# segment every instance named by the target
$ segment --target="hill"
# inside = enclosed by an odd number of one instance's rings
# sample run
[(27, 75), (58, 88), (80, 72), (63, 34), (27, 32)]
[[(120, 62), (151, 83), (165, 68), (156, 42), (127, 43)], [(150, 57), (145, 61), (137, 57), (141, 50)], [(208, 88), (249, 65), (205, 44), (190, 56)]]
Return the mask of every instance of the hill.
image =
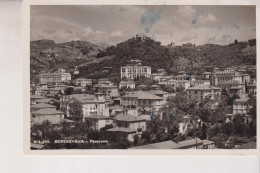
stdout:
[(64, 43), (58, 44), (51, 40), (38, 40), (36, 41), (31, 41), (30, 48), (31, 48), (30, 52), (31, 52), (30, 56), (31, 60), (31, 69), (35, 71), (39, 71), (45, 69), (45, 70), (59, 68), (73, 68), (73, 65), (74, 66), (88, 62), (91, 63), (92, 61), (95, 62), (96, 57), (99, 52), (103, 50), (103, 48), (89, 42), (83, 41), (72, 41)]
[[(148, 65), (152, 67), (152, 73), (156, 73), (159, 68), (164, 68), (168, 74), (177, 74), (178, 71), (184, 70), (191, 74), (197, 75), (205, 71), (206, 71), (205, 66), (213, 66), (221, 68), (231, 67), (245, 65), (256, 65), (256, 51), (255, 42), (251, 40), (247, 42), (237, 42), (222, 46), (224, 45), (209, 44), (191, 47), (183, 45), (184, 46), (164, 46), (159, 42), (147, 37), (135, 37), (120, 43), (115, 46), (111, 46), (102, 51), (97, 54), (97, 58), (112, 57), (114, 58), (106, 59), (98, 63), (91, 64), (81, 67), (81, 77), (98, 78), (109, 77), (113, 79), (118, 77), (119, 79), (120, 67), (126, 64), (130, 59), (138, 59), (142, 61), (144, 65)], [(109, 72), (104, 72), (104, 67), (108, 66), (112, 67)]]

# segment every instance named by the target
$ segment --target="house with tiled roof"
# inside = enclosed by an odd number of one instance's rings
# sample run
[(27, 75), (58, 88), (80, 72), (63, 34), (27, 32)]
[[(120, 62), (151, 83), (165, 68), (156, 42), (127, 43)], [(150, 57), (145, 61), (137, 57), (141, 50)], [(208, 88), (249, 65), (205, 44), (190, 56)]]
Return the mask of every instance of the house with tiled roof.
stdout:
[(122, 133), (127, 135), (127, 139), (130, 141), (134, 141), (134, 135), (141, 135), (143, 131), (146, 131), (146, 119), (142, 117), (131, 115), (120, 115), (114, 118), (114, 119), (116, 126), (112, 128), (107, 130), (107, 132), (113, 132)]
[(122, 101), (121, 102), (122, 105), (128, 107), (132, 107), (132, 106), (136, 107), (140, 109), (143, 109), (147, 111), (157, 111), (161, 108), (164, 103), (164, 98), (151, 93), (148, 91), (136, 91), (127, 94), (121, 97)]
[(188, 99), (196, 99), (200, 102), (203, 98), (208, 97), (212, 99), (216, 98), (220, 98), (221, 92), (221, 88), (216, 87), (212, 86), (204, 85), (199, 85), (191, 87), (190, 87), (186, 89)]
[(240, 94), (239, 96), (240, 98), (235, 100), (233, 104), (233, 114), (247, 114), (247, 110), (248, 106), (247, 102), (249, 99), (248, 95), (246, 94)]
[(96, 93), (95, 95), (87, 94), (80, 94), (66, 95), (62, 97), (61, 96), (60, 102), (61, 106), (61, 110), (63, 110), (69, 118), (70, 116), (71, 118), (70, 110), (73, 109), (70, 105), (76, 102), (80, 104), (81, 106), (82, 113), (83, 117), (83, 121), (84, 121), (86, 117), (93, 116), (109, 116), (109, 111), (108, 106), (103, 94), (101, 93)]
[(37, 95), (31, 95), (30, 98), (30, 103), (31, 105), (35, 105), (37, 100), (43, 99), (47, 98), (45, 96)]
[(41, 109), (37, 111), (33, 112), (31, 112), (33, 118), (38, 117), (54, 116), (62, 118), (64, 118), (64, 112), (59, 111), (55, 109), (49, 108), (43, 108), (45, 109)]
[(113, 97), (117, 97), (119, 96), (118, 87), (119, 86), (111, 85), (102, 84), (98, 84), (94, 86), (95, 90), (97, 90), (97, 91), (102, 93), (106, 95), (105, 96), (109, 98)]
[(56, 102), (57, 103), (60, 101), (53, 98), (44, 98), (42, 99), (36, 100), (37, 105), (38, 103), (42, 103), (51, 104)]
[(85, 121), (88, 121), (92, 123), (90, 123), (92, 128), (95, 130), (99, 130), (107, 125), (109, 125), (113, 124), (114, 121), (112, 120), (114, 119), (108, 116), (107, 116), (91, 115), (86, 117), (85, 116)]
[(62, 91), (60, 89), (56, 88), (44, 88), (38, 87), (40, 88), (36, 88), (35, 93), (36, 95), (49, 96), (54, 96), (60, 92), (58, 91)]

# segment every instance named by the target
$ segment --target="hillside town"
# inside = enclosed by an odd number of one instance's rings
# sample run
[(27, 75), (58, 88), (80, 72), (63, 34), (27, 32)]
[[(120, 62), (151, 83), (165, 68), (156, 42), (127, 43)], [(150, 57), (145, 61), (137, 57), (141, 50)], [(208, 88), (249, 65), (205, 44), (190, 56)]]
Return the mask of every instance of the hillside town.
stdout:
[[(112, 148), (119, 149), (223, 149), (256, 148), (256, 80), (255, 75), (257, 67), (252, 65), (244, 66), (233, 66), (226, 68), (214, 66), (207, 66), (205, 71), (198, 75), (182, 70), (174, 74), (168, 74), (164, 68), (156, 68), (156, 73), (152, 73), (152, 67), (137, 59), (131, 59), (120, 68), (120, 82), (116, 83), (108, 78), (86, 78), (78, 77), (82, 72), (78, 67), (71, 69), (60, 68), (42, 72), (38, 75), (33, 76), (35, 80), (31, 81), (30, 111), (31, 125), (31, 149), (108, 149)], [(112, 68), (108, 66), (103, 69), (108, 71)]]

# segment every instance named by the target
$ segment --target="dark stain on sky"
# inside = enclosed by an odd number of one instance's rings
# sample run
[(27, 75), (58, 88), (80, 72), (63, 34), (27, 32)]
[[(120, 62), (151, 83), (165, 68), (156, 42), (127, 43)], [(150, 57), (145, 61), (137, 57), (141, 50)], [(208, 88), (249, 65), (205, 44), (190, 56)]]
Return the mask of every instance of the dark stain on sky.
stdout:
[(142, 14), (140, 22), (140, 27), (144, 27), (145, 32), (148, 33), (149, 33), (154, 24), (160, 20), (161, 20), (162, 16), (161, 18), (161, 10), (157, 11), (159, 12), (154, 12), (154, 11), (152, 8), (151, 10), (147, 10)]
[(196, 17), (192, 20), (192, 24), (196, 24), (199, 17), (203, 14), (203, 10), (200, 11), (202, 12), (195, 16)]

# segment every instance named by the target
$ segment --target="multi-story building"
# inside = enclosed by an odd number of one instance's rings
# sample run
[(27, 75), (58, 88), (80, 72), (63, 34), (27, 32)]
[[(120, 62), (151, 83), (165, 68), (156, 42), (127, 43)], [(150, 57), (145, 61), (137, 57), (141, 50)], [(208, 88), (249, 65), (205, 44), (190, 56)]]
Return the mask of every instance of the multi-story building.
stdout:
[(129, 107), (133, 106), (138, 108), (140, 110), (148, 112), (158, 112), (164, 103), (164, 97), (160, 97), (154, 94), (152, 94), (148, 92), (140, 91), (135, 92), (129, 93), (121, 97), (122, 101), (121, 100), (121, 105), (128, 107)]
[(212, 76), (212, 81), (211, 79), (212, 85), (220, 86), (219, 85), (226, 83), (242, 83), (242, 74), (240, 72), (232, 71), (219, 71), (215, 72)]
[(159, 81), (160, 80), (160, 76), (161, 77), (166, 73), (163, 72), (161, 73), (155, 73), (151, 74), (151, 78), (155, 81)]
[(211, 78), (212, 74), (211, 72), (205, 72), (201, 74), (203, 80), (204, 79), (208, 79), (209, 80)]
[(108, 117), (109, 115), (109, 111), (108, 106), (103, 95), (104, 94), (98, 93), (96, 95), (84, 94), (80, 94), (66, 95), (60, 98), (60, 109), (66, 112), (67, 116), (70, 117), (72, 116), (70, 112), (71, 109), (74, 109), (69, 105), (71, 105), (75, 102), (79, 103), (81, 106), (81, 107), (83, 118), (84, 121), (87, 117), (94, 116), (98, 117), (99, 116), (104, 116)]
[(147, 78), (151, 76), (151, 67), (149, 66), (143, 66), (139, 60), (132, 60), (128, 65), (121, 67), (121, 79), (125, 78), (130, 79), (134, 79), (141, 76), (147, 77)]
[(192, 82), (192, 85), (196, 86), (199, 85), (206, 85), (210, 86), (210, 80), (196, 80)]
[(71, 74), (69, 73), (60, 72), (56, 72), (54, 73), (42, 73), (39, 75), (39, 79), (40, 83), (58, 82), (67, 82), (71, 81)]
[(187, 93), (188, 99), (192, 99), (193, 98), (198, 100), (199, 101), (200, 101), (207, 96), (212, 99), (216, 98), (220, 98), (221, 92), (221, 88), (216, 87), (212, 86), (204, 85), (196, 85), (198, 86), (191, 87), (186, 89)]
[(119, 84), (119, 89), (124, 88), (122, 87), (133, 89), (135, 88), (135, 82), (133, 81), (121, 81)]
[(77, 85), (79, 85), (83, 87), (85, 87), (87, 85), (91, 86), (92, 84), (93, 79), (92, 81), (92, 79), (78, 78), (79, 79), (75, 79), (74, 83)]
[(233, 104), (233, 112), (234, 116), (236, 114), (247, 114), (248, 105), (247, 104), (248, 99), (249, 99), (247, 94), (240, 94), (240, 96), (239, 94), (240, 98), (235, 100)]
[(119, 86), (111, 85), (97, 84), (98, 85), (94, 85), (95, 90), (102, 93), (108, 98), (114, 97), (118, 97), (119, 96), (118, 87)]
[(35, 91), (35, 95), (47, 96), (51, 96), (52, 97), (58, 94), (60, 90), (61, 92), (62, 90), (61, 89), (53, 88), (36, 88)]
[(98, 84), (103, 85), (113, 85), (115, 84), (108, 79), (104, 78), (101, 79), (98, 79)]
[(115, 116), (116, 127), (106, 130), (109, 132), (116, 132), (126, 134), (128, 140), (133, 142), (134, 140), (134, 135), (139, 135), (139, 137), (142, 133), (142, 132), (146, 131), (146, 119), (142, 117), (131, 115), (120, 115), (116, 117)]

